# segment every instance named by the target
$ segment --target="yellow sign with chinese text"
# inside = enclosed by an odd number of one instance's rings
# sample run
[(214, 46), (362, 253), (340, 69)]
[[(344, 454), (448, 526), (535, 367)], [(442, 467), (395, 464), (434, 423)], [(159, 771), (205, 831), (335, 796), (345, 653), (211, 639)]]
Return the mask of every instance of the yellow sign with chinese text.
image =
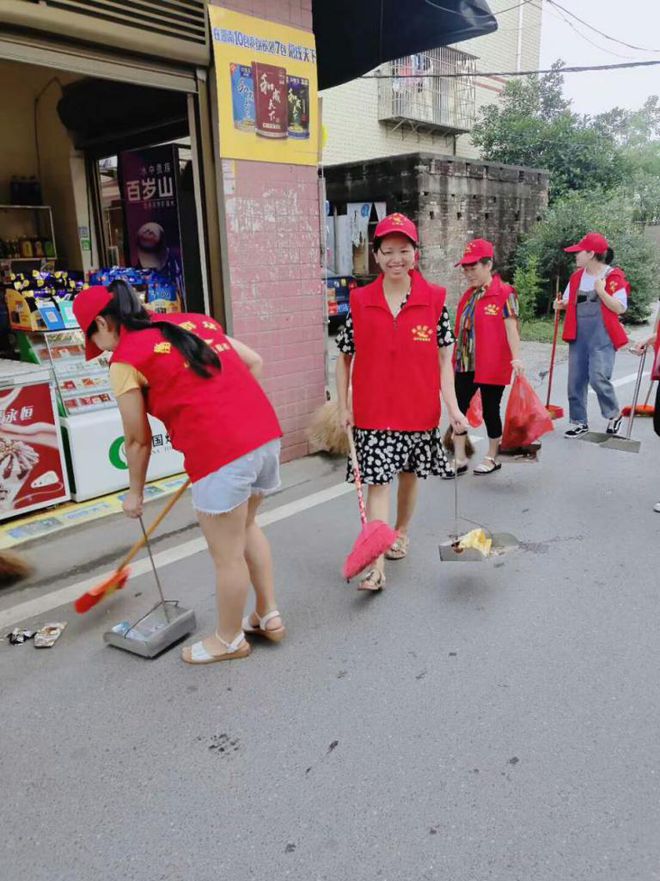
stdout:
[(314, 166), (318, 164), (318, 140), (319, 136), (315, 41), (313, 33), (227, 10), (213, 4), (209, 9), (215, 63), (218, 103), (220, 156), (224, 158)]

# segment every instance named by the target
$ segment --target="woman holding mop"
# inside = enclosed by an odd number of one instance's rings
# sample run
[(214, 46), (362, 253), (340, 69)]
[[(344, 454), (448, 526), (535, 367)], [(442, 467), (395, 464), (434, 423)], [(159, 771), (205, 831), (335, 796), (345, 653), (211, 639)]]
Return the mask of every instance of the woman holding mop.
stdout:
[[(164, 422), (175, 448), (184, 454), (185, 468), (192, 482), (192, 500), (216, 570), (218, 626), (213, 634), (183, 650), (183, 660), (194, 665), (245, 657), (251, 653), (243, 631), (279, 642), (286, 633), (275, 602), (270, 546), (254, 519), (263, 496), (279, 488), (279, 452), (281, 431), (275, 412), (257, 380), (262, 364), (260, 357), (247, 346), (226, 336), (218, 323), (204, 315), (182, 314), (154, 317), (144, 309), (132, 287), (119, 279), (107, 287), (90, 287), (77, 295), (72, 309), (86, 336), (86, 356), (89, 361), (105, 351), (111, 352), (110, 382), (121, 413), (131, 485), (123, 503), (126, 515), (135, 518), (142, 516), (145, 480), (152, 446), (148, 412)], [(242, 618), (251, 581), (256, 594), (256, 609), (252, 615)]]
[[(488, 451), (482, 463), (473, 470), (477, 476), (489, 475), (501, 469), (497, 456), (503, 431), (500, 410), (504, 389), (511, 381), (512, 371), (519, 375), (524, 369), (519, 355), (520, 341), (518, 326), (518, 300), (514, 289), (493, 272), (494, 249), (491, 242), (477, 238), (467, 244), (462, 258), (456, 265), (461, 266), (469, 286), (460, 300), (457, 311), (455, 330), (457, 340), (454, 353), (455, 384), (459, 407), (466, 412), (473, 396), (480, 390), (484, 419), (489, 441)], [(467, 471), (466, 434), (454, 433), (457, 477)]]
[(627, 310), (627, 299), (630, 287), (622, 269), (611, 266), (614, 254), (605, 236), (592, 232), (584, 236), (579, 242), (564, 249), (567, 253), (575, 253), (577, 270), (572, 274), (562, 300), (554, 304), (556, 309), (566, 309), (563, 339), (569, 343), (568, 387), (570, 428), (564, 433), (564, 438), (575, 439), (588, 432), (587, 403), (588, 385), (592, 387), (598, 399), (602, 415), (607, 421), (606, 434), (618, 434), (622, 418), (615, 391), (611, 381), (616, 351), (627, 343), (628, 339), (619, 317)]
[[(454, 340), (445, 303), (445, 289), (428, 283), (415, 268), (419, 236), (414, 223), (401, 213), (393, 213), (376, 226), (373, 249), (381, 274), (375, 282), (351, 292), (350, 313), (338, 336), (337, 391), (342, 425), (353, 428), (358, 462), (363, 482), (368, 485), (367, 510), (368, 520), (388, 521), (390, 484), (398, 477), (396, 528), (399, 536), (385, 556), (388, 560), (401, 560), (409, 553), (409, 530), (417, 498), (419, 478), (452, 473), (442, 447), (439, 429), (441, 391), (454, 430), (467, 431), (467, 423), (456, 402), (450, 350)], [(380, 557), (361, 579), (359, 590), (378, 591), (385, 585), (384, 558)], [(348, 402), (352, 370), (352, 407)], [(353, 472), (349, 461), (348, 480), (353, 480)]]

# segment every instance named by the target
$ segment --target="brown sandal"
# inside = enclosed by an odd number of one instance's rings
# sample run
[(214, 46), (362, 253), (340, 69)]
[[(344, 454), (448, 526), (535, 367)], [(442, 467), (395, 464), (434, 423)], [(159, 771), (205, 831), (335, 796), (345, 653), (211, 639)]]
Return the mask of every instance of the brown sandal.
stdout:
[(393, 561), (400, 560), (406, 557), (408, 553), (410, 541), (409, 536), (401, 534), (390, 548), (385, 554), (385, 558)]
[(382, 590), (386, 582), (385, 575), (379, 570), (375, 568), (369, 570), (365, 576), (360, 582), (357, 588), (358, 591), (365, 591), (374, 593), (379, 592)]
[(247, 616), (243, 619), (242, 626), (244, 633), (252, 635), (258, 635), (273, 642), (279, 642), (283, 640), (286, 634), (286, 630), (283, 624), (275, 628), (267, 628), (267, 624), (276, 618), (281, 616), (278, 610), (276, 609), (270, 611), (262, 618), (255, 612), (259, 622), (254, 626), (250, 621), (251, 616)]

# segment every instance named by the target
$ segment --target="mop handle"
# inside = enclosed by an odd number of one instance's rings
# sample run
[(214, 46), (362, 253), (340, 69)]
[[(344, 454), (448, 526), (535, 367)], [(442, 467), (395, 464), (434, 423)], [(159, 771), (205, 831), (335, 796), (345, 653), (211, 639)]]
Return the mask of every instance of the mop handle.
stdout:
[(641, 386), (647, 351), (646, 353), (646, 347), (641, 356), (640, 364), (634, 390), (631, 412), (629, 418), (626, 436), (627, 440), (631, 438), (632, 430), (639, 393)]
[(367, 514), (364, 500), (361, 476), (357, 458), (352, 427), (349, 424), (346, 428), (349, 443), (350, 455), (358, 498), (361, 521), (364, 527), (367, 523)]
[[(560, 313), (559, 309), (555, 309), (555, 316), (554, 329), (548, 382), (548, 386), (546, 402), (546, 408), (549, 406), (550, 402), (556, 352), (560, 319)], [(558, 295), (555, 302), (559, 302), (559, 297)]]
[(142, 537), (138, 539), (117, 567), (117, 572), (126, 567), (137, 554), (145, 545), (150, 537), (155, 531), (179, 499), (187, 489), (191, 482), (188, 478), (185, 483), (174, 493), (160, 513), (146, 531)]

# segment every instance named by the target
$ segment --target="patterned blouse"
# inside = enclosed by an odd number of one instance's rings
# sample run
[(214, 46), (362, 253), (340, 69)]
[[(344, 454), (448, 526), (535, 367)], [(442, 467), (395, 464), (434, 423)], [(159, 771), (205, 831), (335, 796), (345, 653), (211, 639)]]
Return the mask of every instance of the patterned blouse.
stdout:
[[(486, 290), (486, 285), (474, 290), (472, 295), (467, 302), (463, 313), (455, 353), (455, 372), (475, 372), (475, 348), (474, 315), (477, 304)], [(518, 301), (516, 293), (512, 290), (503, 306), (502, 315), (504, 319), (518, 316)]]

